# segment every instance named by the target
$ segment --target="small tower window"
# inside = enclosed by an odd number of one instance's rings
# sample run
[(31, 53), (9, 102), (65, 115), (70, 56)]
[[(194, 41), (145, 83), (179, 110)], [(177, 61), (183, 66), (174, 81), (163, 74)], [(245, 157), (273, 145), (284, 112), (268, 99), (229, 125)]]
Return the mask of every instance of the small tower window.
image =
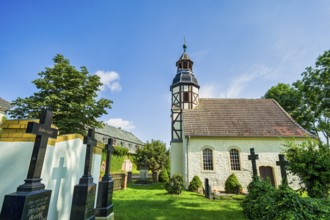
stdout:
[(189, 102), (189, 92), (183, 92), (183, 102)]

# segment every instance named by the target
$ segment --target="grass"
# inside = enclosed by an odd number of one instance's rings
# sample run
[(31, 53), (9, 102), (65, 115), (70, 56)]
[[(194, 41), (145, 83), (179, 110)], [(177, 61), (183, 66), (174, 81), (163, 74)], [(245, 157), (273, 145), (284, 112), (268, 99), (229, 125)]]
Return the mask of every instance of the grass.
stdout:
[(211, 220), (232, 219), (234, 220), (245, 219), (240, 205), (241, 197), (235, 199), (229, 198), (217, 200), (211, 200), (204, 198), (204, 196), (191, 192), (185, 191), (178, 195), (171, 195), (166, 192), (164, 188), (164, 184), (158, 183), (157, 184), (147, 185), (146, 186), (130, 184), (126, 190), (119, 191), (115, 191), (113, 195), (113, 200), (115, 216), (116, 220), (132, 220), (136, 219), (151, 220), (171, 220), (175, 219), (186, 220)]

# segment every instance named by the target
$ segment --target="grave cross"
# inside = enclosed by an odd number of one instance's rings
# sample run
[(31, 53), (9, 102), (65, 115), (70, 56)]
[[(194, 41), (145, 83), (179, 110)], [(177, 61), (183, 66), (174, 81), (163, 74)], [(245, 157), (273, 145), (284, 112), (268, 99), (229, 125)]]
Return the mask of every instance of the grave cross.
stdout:
[(87, 145), (86, 149), (86, 153), (84, 169), (84, 174), (82, 178), (80, 179), (80, 183), (83, 183), (92, 182), (93, 180), (91, 173), (92, 161), (93, 148), (95, 147), (97, 142), (95, 138), (95, 130), (93, 129), (89, 129), (88, 131), (88, 135), (84, 137), (84, 141), (83, 143)]
[(279, 154), (279, 161), (276, 161), (276, 165), (279, 166), (280, 166), (281, 174), (282, 178), (282, 182), (283, 184), (287, 184), (287, 181), (286, 166), (290, 163), (284, 159), (284, 155), (283, 154)]
[(113, 142), (112, 138), (109, 138), (108, 140), (108, 144), (105, 145), (106, 149), (106, 168), (104, 176), (102, 177), (102, 181), (109, 181), (111, 180), (110, 171), (111, 159), (111, 155), (114, 151)]
[(254, 149), (255, 148), (250, 148), (250, 154), (252, 154), (248, 156), (248, 160), (251, 160), (252, 163), (253, 177), (257, 177), (258, 173), (257, 175), (257, 171), (256, 160), (259, 159), (258, 154), (255, 154)]
[(53, 113), (47, 110), (44, 110), (41, 112), (40, 123), (32, 122), (28, 122), (28, 127), (27, 125), (26, 133), (35, 134), (36, 136), (31, 158), (29, 167), (27, 177), (24, 184), (18, 187), (18, 191), (31, 191), (45, 188), (44, 185), (40, 183), (41, 179), (40, 178), (44, 160), (47, 145), (48, 141), (48, 138), (57, 138), (57, 134), (58, 130), (54, 128), (51, 128)]

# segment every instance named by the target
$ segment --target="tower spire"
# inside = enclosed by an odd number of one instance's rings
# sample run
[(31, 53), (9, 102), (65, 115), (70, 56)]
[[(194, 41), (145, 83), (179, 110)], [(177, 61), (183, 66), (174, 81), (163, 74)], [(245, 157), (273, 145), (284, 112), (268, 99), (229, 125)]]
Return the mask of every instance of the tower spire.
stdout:
[(187, 48), (185, 36), (184, 38), (184, 42), (183, 47), (185, 53)]

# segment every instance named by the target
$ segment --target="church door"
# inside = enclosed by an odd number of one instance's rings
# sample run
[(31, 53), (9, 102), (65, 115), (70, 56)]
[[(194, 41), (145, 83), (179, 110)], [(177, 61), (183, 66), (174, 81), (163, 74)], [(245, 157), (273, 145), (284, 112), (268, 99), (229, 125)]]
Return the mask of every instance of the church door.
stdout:
[(275, 186), (275, 184), (273, 172), (273, 168), (269, 166), (260, 166), (259, 168), (259, 172), (262, 179), (265, 180), (268, 178), (272, 185)]

